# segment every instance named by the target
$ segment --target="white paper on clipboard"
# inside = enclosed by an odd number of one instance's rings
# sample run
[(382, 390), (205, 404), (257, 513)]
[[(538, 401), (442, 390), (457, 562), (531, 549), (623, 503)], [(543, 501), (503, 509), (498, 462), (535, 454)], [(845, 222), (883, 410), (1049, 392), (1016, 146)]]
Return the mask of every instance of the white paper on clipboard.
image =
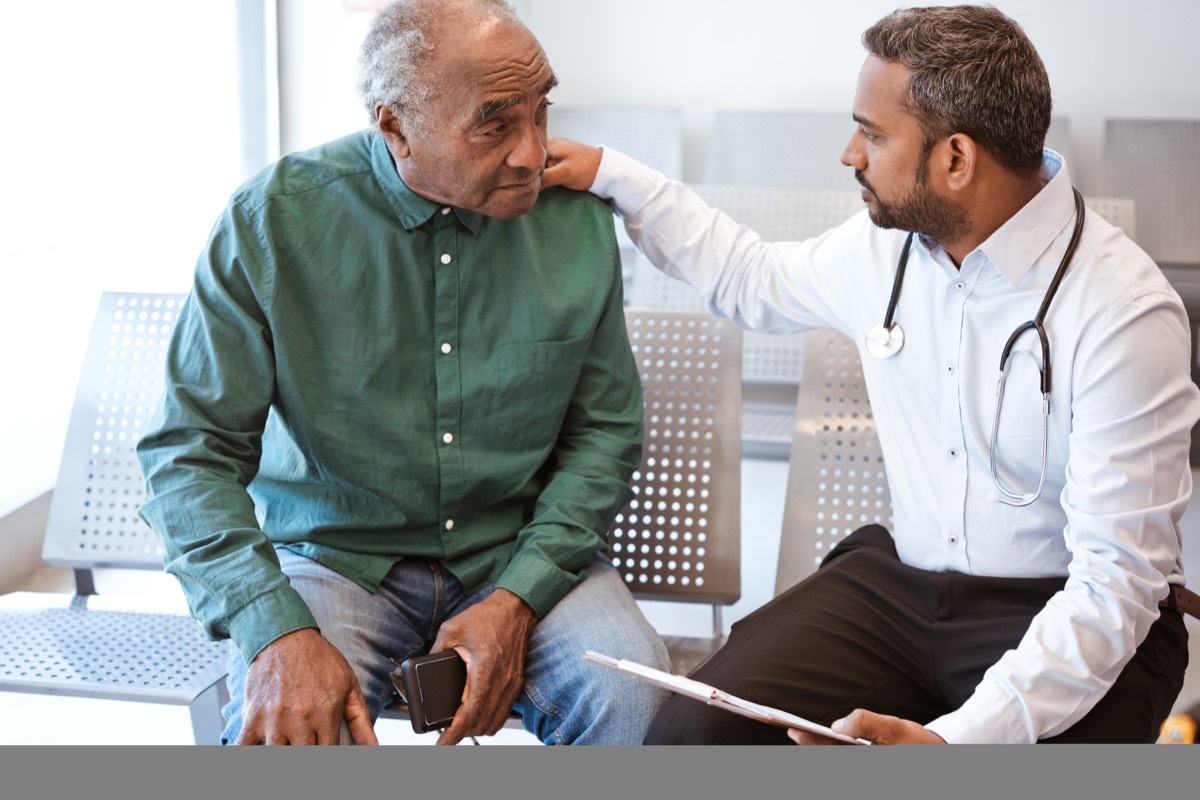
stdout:
[(872, 744), (867, 740), (851, 737), (793, 714), (742, 699), (703, 683), (683, 676), (675, 675), (625, 659), (617, 659), (591, 651), (586, 651), (582, 657), (586, 660), (626, 674), (640, 680), (658, 685), (674, 692), (758, 721), (782, 727), (794, 728), (825, 736), (847, 744), (864, 745)]

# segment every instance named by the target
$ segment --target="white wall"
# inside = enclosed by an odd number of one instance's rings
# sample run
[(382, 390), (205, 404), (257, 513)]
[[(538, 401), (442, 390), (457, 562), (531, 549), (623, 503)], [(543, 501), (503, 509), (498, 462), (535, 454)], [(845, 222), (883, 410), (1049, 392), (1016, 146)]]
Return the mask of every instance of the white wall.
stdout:
[[(525, 0), (517, 5), (525, 22), (540, 39), (561, 82), (551, 99), (562, 105), (617, 104), (682, 106), (686, 127), (685, 178), (698, 182), (702, 174), (711, 113), (719, 108), (849, 111), (862, 56), (861, 30), (901, 4), (894, 0), (858, 0), (836, 3), (812, 0)], [(1054, 91), (1055, 113), (1070, 116), (1078, 161), (1077, 177), (1096, 173), (1104, 117), (1141, 116), (1200, 118), (1200, 48), (1196, 44), (1200, 12), (1199, 0), (997, 0), (996, 6), (1022, 24), (1044, 59)], [(355, 58), (370, 15), (335, 3), (306, 0), (280, 0), (282, 68), (283, 150), (304, 148), (362, 126), (367, 120), (354, 95)]]
[(0, 3), (0, 94), (3, 98), (0, 150), (5, 160), (0, 173), (0, 456), (0, 517), (54, 485), (75, 386), (101, 291), (185, 291), (211, 225), (240, 176), (234, 4), (230, 2), (164, 3), (159, 0), (58, 0), (53, 3)]

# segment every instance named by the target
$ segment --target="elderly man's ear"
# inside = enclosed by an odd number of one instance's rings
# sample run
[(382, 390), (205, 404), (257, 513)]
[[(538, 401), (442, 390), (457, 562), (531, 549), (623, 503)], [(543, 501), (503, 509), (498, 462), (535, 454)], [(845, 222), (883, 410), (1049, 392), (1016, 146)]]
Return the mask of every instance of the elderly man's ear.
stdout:
[(403, 132), (401, 122), (387, 105), (381, 103), (376, 106), (375, 113), (378, 127), (388, 144), (390, 150), (395, 158), (406, 158), (409, 154), (408, 142)]

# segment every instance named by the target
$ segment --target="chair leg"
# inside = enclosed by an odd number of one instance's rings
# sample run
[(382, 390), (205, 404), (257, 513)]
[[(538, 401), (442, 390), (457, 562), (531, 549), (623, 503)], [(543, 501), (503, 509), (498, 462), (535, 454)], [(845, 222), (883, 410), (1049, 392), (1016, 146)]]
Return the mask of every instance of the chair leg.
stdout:
[(228, 703), (229, 697), (226, 681), (223, 677), (194, 699), (189, 708), (196, 745), (218, 745), (225, 725), (220, 709)]

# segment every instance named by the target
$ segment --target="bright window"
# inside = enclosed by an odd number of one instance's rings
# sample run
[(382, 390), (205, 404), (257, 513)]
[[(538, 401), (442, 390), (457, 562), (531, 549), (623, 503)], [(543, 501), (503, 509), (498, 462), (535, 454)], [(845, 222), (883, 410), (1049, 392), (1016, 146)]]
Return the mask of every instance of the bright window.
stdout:
[(0, 171), (0, 515), (53, 485), (78, 373), (99, 294), (106, 289), (185, 291), (211, 224), (242, 177), (239, 130), (237, 35), (234, 0), (166, 2), (159, 0), (63, 0), (0, 4), (0, 151), (5, 159)]

